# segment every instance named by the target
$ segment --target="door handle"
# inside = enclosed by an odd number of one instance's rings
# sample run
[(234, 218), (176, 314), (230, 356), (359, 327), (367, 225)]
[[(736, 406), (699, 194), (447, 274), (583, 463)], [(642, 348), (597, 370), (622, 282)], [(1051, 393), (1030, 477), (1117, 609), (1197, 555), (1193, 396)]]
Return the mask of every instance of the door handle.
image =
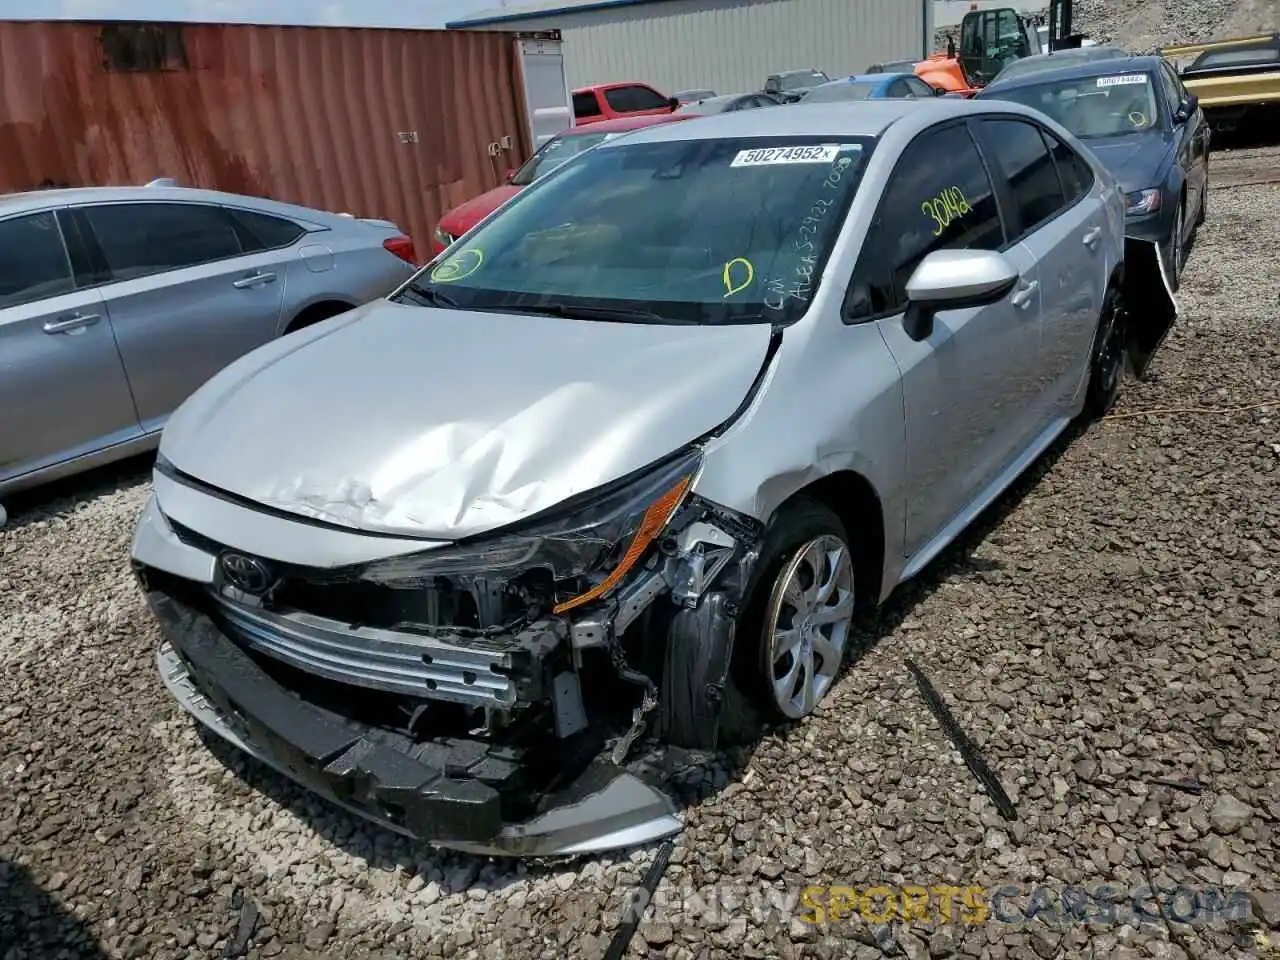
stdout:
[(1102, 234), (1102, 227), (1096, 226), (1086, 232), (1082, 238), (1083, 243), (1092, 250), (1096, 248)]
[(259, 272), (245, 277), (232, 283), (236, 289), (244, 289), (267, 284), (276, 281), (276, 274)]
[(90, 326), (98, 322), (101, 318), (101, 314), (75, 314), (55, 320), (44, 322), (42, 329), (47, 334), (56, 334), (67, 333)]
[(1031, 281), (1013, 293), (1010, 299), (1013, 304), (1017, 307), (1023, 309), (1030, 305), (1033, 295), (1038, 289), (1039, 285), (1038, 281)]

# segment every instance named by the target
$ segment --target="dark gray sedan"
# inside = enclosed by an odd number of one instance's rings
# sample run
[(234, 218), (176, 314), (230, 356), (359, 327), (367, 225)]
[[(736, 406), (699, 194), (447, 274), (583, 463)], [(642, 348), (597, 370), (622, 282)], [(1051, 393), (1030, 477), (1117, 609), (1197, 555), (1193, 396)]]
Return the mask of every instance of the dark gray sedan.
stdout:
[(1119, 180), (1126, 194), (1126, 237), (1157, 244), (1166, 279), (1172, 291), (1177, 289), (1187, 244), (1205, 217), (1209, 164), (1210, 130), (1195, 96), (1187, 91), (1169, 63), (1156, 55), (1101, 59), (993, 84), (977, 94), (977, 99), (1003, 99), (1034, 107), (1063, 125), (1083, 141)]

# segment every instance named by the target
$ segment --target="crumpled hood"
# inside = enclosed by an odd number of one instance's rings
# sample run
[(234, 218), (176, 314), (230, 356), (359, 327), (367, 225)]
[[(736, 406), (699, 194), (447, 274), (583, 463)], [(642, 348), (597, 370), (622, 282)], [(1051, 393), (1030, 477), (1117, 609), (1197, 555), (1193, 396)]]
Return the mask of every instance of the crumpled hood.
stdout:
[(764, 360), (771, 334), (769, 325), (663, 326), (431, 309), (380, 300), (255, 350), (214, 376), (173, 414), (163, 434), (160, 453), (179, 470), (217, 488), (290, 513), (366, 531), (452, 540), (493, 530), (650, 465), (729, 419), (743, 402)]
[(1163, 179), (1165, 165), (1171, 154), (1172, 142), (1169, 138), (1159, 133), (1089, 139), (1084, 141), (1102, 163), (1119, 181), (1123, 190), (1127, 193), (1160, 185)]
[(440, 227), (453, 236), (460, 236), (469, 230), (504, 203), (523, 189), (521, 186), (502, 185), (469, 200), (453, 208), (440, 219)]

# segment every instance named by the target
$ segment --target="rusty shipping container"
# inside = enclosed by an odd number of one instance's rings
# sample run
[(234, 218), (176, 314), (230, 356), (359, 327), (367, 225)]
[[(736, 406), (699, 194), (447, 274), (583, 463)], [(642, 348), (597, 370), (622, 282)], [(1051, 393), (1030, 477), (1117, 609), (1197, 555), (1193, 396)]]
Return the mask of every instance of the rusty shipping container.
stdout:
[(447, 209), (496, 185), (531, 152), (517, 43), (509, 33), (351, 28), (92, 22), (0, 22), (0, 193), (52, 186), (139, 184), (171, 176), (181, 184), (270, 197), (332, 211), (395, 220), (425, 252), (433, 226)]

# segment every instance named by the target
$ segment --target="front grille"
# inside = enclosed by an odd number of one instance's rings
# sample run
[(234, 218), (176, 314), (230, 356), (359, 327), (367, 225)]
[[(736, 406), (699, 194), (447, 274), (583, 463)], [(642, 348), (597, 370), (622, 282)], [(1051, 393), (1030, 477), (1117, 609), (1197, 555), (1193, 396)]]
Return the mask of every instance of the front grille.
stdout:
[(475, 707), (511, 707), (517, 700), (517, 688), (509, 672), (513, 666), (511, 652), (465, 648), (429, 638), (369, 627), (351, 627), (302, 612), (275, 613), (220, 599), (217, 611), (229, 634), (250, 648), (306, 672), (339, 682), (388, 692), (455, 702)]

